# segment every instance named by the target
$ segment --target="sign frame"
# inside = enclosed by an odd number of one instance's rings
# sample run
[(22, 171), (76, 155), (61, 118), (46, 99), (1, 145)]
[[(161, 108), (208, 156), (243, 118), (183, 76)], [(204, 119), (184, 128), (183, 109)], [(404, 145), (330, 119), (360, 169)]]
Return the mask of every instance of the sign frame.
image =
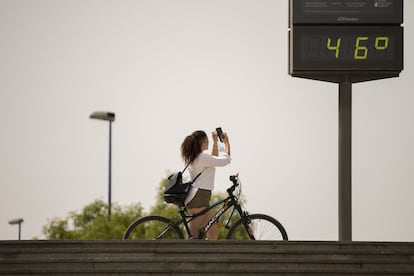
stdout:
[(308, 24), (331, 24), (338, 25), (347, 24), (351, 25), (366, 24), (376, 24), (380, 25), (389, 24), (394, 24), (399, 25), (403, 23), (403, 0), (357, 0), (353, 1), (343, 0), (290, 0), (289, 5), (289, 25)]

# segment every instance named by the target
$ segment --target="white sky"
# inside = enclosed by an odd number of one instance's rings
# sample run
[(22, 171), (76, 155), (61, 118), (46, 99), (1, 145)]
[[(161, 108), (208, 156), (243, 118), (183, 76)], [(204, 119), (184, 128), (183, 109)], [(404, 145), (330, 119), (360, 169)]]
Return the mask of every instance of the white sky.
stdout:
[[(287, 72), (288, 1), (272, 0), (121, 0), (36, 0), (0, 0), (0, 240), (17, 239), (17, 227), (7, 224), (11, 218), (23, 217), (22, 238), (42, 237), (41, 228), (53, 217), (63, 217), (98, 198), (107, 201), (108, 123), (88, 119), (93, 111), (111, 111), (117, 113), (113, 127), (113, 201), (123, 205), (140, 202), (147, 208), (153, 204), (156, 188), (168, 170), (182, 170), (179, 148), (184, 137), (195, 129), (210, 131), (220, 125), (231, 137), (233, 162), (230, 166), (218, 170), (216, 177), (216, 191), (224, 191), (229, 183), (228, 175), (239, 171), (249, 211), (270, 214), (282, 222), (292, 240), (338, 240), (338, 88), (336, 84), (293, 78)], [(414, 169), (414, 132), (413, 55), (414, 39), (409, 34), (413, 24), (414, 1), (405, 1), (405, 68), (399, 78), (390, 79), (353, 85), (353, 240), (414, 241)]]

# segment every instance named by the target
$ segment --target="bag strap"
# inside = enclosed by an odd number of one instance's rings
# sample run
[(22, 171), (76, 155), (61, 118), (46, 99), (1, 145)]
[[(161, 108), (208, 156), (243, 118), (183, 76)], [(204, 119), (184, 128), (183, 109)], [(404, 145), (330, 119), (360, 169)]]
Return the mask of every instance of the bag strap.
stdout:
[[(202, 173), (204, 170), (204, 168), (191, 182), (192, 185)], [(186, 164), (185, 168), (183, 169), (182, 173), (186, 172), (185, 171), (189, 166), (189, 164)]]
[(204, 170), (202, 171), (192, 180), (192, 185), (202, 173)]
[(184, 173), (187, 168), (188, 168), (189, 164), (190, 163), (186, 164), (185, 168), (183, 169), (182, 173)]

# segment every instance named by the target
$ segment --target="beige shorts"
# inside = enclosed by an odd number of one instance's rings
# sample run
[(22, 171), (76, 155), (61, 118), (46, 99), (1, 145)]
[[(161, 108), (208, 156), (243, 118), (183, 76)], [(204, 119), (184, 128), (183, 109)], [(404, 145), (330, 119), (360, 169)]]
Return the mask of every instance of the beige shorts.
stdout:
[(198, 189), (195, 195), (191, 201), (187, 204), (187, 208), (190, 209), (195, 208), (208, 207), (211, 197), (211, 192), (210, 190)]

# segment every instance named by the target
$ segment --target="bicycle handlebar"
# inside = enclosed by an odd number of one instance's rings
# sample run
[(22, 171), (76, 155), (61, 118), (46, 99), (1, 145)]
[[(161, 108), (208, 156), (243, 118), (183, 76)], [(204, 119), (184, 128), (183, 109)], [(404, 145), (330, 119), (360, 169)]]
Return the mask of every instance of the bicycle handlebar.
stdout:
[(227, 191), (229, 194), (234, 192), (235, 189), (238, 185), (239, 187), (238, 178), (238, 174), (234, 175), (232, 175), (230, 176), (230, 180), (233, 184), (229, 189), (228, 187)]

